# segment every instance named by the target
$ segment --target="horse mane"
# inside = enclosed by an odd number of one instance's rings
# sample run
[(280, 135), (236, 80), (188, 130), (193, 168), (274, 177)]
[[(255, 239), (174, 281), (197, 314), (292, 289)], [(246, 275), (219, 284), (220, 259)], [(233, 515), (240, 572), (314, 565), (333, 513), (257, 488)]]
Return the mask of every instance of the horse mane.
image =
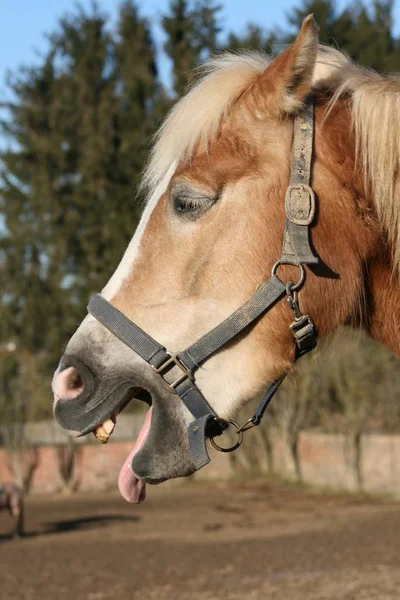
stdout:
[(351, 102), (352, 117), (356, 142), (356, 156), (363, 171), (365, 187), (373, 199), (381, 226), (388, 236), (392, 251), (393, 270), (398, 272), (400, 264), (400, 204), (399, 200), (400, 182), (400, 76), (396, 74), (382, 74), (349, 63), (332, 97), (331, 106), (340, 98), (348, 97)]
[(182, 160), (190, 158), (195, 150), (201, 144), (207, 146), (208, 142), (216, 136), (223, 120), (227, 115), (230, 108), (238, 97), (267, 66), (271, 60), (264, 53), (248, 52), (240, 53), (225, 53), (209, 60), (198, 68), (198, 78), (183, 97), (172, 108), (164, 122), (155, 136), (149, 163), (144, 174), (144, 186), (150, 191), (150, 195), (168, 171), (173, 163), (178, 163)]
[[(312, 86), (328, 88), (332, 95), (329, 108), (342, 98), (346, 98), (351, 111), (356, 140), (356, 155), (363, 169), (366, 188), (372, 195), (380, 222), (386, 232), (393, 247), (393, 263), (396, 270), (400, 264), (400, 211), (397, 199), (400, 189), (400, 76), (393, 74), (384, 75), (356, 65), (342, 52), (326, 46), (319, 45)], [(225, 53), (206, 62), (199, 70), (199, 78), (170, 112), (155, 137), (148, 166), (145, 170), (143, 184), (151, 194), (173, 165), (190, 158), (199, 146), (207, 147), (208, 143), (217, 135), (224, 120), (233, 104), (272, 61), (265, 53), (244, 51), (237, 53)]]

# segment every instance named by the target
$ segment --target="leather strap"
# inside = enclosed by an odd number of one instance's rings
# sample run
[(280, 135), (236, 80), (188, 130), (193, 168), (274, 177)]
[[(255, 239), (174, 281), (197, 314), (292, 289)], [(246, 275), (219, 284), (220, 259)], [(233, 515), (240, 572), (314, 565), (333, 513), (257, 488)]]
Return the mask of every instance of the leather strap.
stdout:
[(264, 313), (271, 309), (273, 305), (285, 295), (286, 289), (284, 285), (276, 275), (272, 275), (253, 295), (250, 299), (219, 325), (206, 334), (196, 342), (179, 354), (180, 358), (188, 368), (192, 370), (197, 368), (214, 353), (233, 339), (246, 328)]
[[(160, 372), (165, 380), (164, 374), (160, 369), (161, 365), (171, 360), (171, 369), (178, 361), (191, 372), (199, 367), (204, 361), (234, 338), (267, 311), (286, 294), (286, 287), (277, 276), (273, 275), (266, 283), (262, 285), (250, 299), (229, 317), (188, 348), (177, 355), (176, 360), (168, 353), (166, 349), (114, 307), (98, 293), (92, 296), (86, 309), (119, 339)], [(181, 389), (179, 385), (174, 390)]]
[[(180, 398), (196, 420), (188, 427), (189, 444), (194, 464), (203, 466), (210, 461), (204, 439), (210, 436), (208, 430), (211, 420), (215, 420), (216, 414), (191, 378), (192, 371), (219, 349), (234, 338), (267, 311), (286, 294), (286, 288), (277, 276), (273, 275), (252, 297), (233, 314), (187, 349), (175, 357), (168, 353), (166, 349), (114, 307), (98, 293), (91, 297), (87, 311), (123, 342), (157, 370), (166, 382)], [(218, 427), (213, 427), (212, 436), (221, 434), (227, 428), (222, 421), (218, 421)], [(180, 375), (182, 380), (178, 383), (171, 382), (171, 373), (175, 373), (172, 378)]]
[(137, 353), (144, 360), (154, 366), (158, 366), (164, 360), (168, 357), (166, 349), (102, 297), (100, 294), (95, 294), (91, 298), (87, 307), (88, 312), (92, 315), (126, 345)]
[(320, 261), (311, 248), (309, 236), (309, 228), (315, 215), (315, 197), (311, 186), (311, 173), (314, 127), (314, 104), (311, 96), (306, 102), (304, 110), (298, 115), (294, 121), (292, 152), (291, 175), (290, 184), (287, 190), (285, 200), (286, 222), (280, 262), (287, 264), (316, 264)]

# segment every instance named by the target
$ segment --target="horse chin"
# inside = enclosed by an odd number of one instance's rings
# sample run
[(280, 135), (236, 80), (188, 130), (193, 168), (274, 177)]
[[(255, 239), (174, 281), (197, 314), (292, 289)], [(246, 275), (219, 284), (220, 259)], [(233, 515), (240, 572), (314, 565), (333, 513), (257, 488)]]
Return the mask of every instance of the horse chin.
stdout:
[(118, 487), (123, 498), (130, 503), (141, 503), (146, 497), (146, 484), (159, 484), (169, 479), (187, 476), (193, 473), (195, 469), (191, 459), (187, 440), (186, 425), (182, 417), (182, 411), (172, 403), (170, 397), (167, 404), (163, 398), (153, 393), (151, 403), (138, 436), (132, 449), (121, 468), (118, 481)]
[(182, 406), (179, 399), (175, 395), (167, 392), (165, 396), (158, 393), (152, 393), (152, 402), (134, 447), (126, 460), (121, 472), (129, 467), (138, 480), (151, 484), (158, 484), (170, 479), (191, 475), (195, 470), (190, 453), (187, 434), (187, 420)]

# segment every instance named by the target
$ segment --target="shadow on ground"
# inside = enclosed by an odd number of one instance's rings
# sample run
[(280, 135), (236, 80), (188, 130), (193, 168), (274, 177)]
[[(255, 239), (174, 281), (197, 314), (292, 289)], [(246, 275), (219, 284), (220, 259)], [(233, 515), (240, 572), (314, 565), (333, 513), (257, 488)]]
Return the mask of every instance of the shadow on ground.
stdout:
[[(35, 531), (26, 531), (22, 537), (27, 538), (49, 535), (53, 535), (57, 534), (90, 529), (96, 529), (108, 526), (120, 521), (135, 522), (141, 521), (138, 516), (128, 516), (116, 514), (107, 514), (105, 515), (99, 515), (80, 518), (43, 523), (43, 528)], [(0, 543), (3, 542), (13, 540), (17, 540), (20, 538), (14, 538), (12, 532), (10, 533), (0, 534)]]

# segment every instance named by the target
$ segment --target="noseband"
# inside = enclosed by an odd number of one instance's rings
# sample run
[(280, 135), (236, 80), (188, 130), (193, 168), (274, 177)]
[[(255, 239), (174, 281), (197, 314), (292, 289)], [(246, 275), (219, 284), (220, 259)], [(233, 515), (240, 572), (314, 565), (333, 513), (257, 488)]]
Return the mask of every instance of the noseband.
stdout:
[[(310, 247), (310, 228), (315, 214), (315, 197), (310, 185), (314, 127), (314, 105), (311, 96), (307, 101), (303, 111), (294, 119), (294, 127), (290, 184), (285, 195), (286, 221), (281, 256), (272, 269), (271, 277), (260, 287), (250, 299), (225, 320), (183, 351), (172, 354), (98, 294), (91, 297), (87, 311), (151, 366), (156, 374), (167, 383), (171, 391), (178, 395), (195, 419), (188, 427), (188, 436), (191, 455), (196, 471), (209, 462), (205, 439), (210, 439), (214, 447), (223, 452), (233, 451), (240, 446), (244, 432), (260, 423), (267, 407), (286, 375), (273, 382), (265, 392), (255, 414), (240, 426), (235, 421), (227, 421), (219, 417), (210, 406), (195, 383), (194, 373), (204, 362), (272, 308), (277, 302), (286, 297), (295, 320), (289, 325), (295, 341), (296, 359), (312, 350), (316, 346), (317, 332), (310, 316), (301, 314), (297, 300), (297, 292), (304, 285), (306, 273), (304, 265), (319, 264), (319, 259)], [(276, 274), (280, 265), (293, 265), (299, 268), (300, 276), (296, 283), (283, 283)], [(222, 434), (230, 425), (234, 426), (238, 435), (237, 443), (227, 449), (219, 446), (214, 438)]]

